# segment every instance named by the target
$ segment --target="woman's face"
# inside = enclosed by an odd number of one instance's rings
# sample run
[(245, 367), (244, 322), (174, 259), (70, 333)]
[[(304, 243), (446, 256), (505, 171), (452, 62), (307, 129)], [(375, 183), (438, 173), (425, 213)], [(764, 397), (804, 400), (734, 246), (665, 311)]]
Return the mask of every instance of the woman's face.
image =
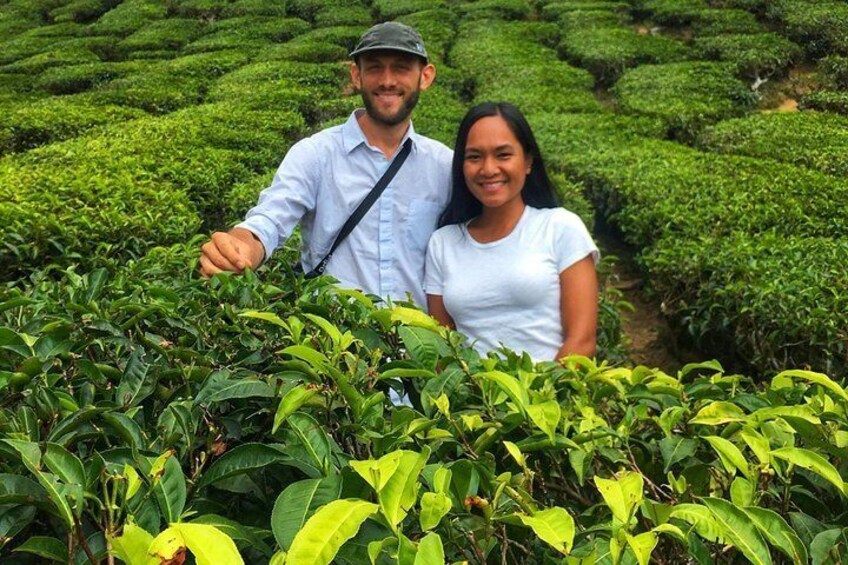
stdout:
[(532, 165), (532, 158), (525, 153), (521, 144), (504, 119), (500, 116), (483, 117), (473, 124), (469, 132), (464, 156), (463, 169), (466, 184), (475, 198), (480, 201), (484, 208), (497, 208), (523, 204), (521, 192)]

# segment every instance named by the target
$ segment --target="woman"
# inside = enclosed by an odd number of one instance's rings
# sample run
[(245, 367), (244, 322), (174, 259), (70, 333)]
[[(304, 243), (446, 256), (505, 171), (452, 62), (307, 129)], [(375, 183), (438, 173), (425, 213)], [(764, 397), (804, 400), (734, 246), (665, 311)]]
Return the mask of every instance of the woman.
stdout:
[(560, 207), (531, 128), (522, 114), (513, 104), (487, 102), (473, 107), (463, 119), (457, 137), (452, 167), (452, 197), (428, 246), (425, 281), (429, 312), (438, 320), (470, 337), (481, 354), (499, 347), (501, 343), (511, 349), (528, 351), (534, 360), (557, 360), (569, 354), (594, 355), (598, 296), (595, 268), (599, 253), (580, 217)]

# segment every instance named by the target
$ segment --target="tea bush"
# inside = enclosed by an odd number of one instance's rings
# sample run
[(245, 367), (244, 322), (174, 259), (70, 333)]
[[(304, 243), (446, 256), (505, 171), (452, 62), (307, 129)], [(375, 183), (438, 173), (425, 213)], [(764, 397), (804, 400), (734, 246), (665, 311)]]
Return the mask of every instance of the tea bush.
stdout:
[(372, 4), (376, 10), (378, 16), (381, 21), (395, 20), (402, 16), (433, 9), (443, 9), (448, 7), (448, 0), (373, 0)]
[(604, 27), (588, 27), (583, 24), (583, 18), (571, 18), (570, 16), (583, 13), (573, 12), (563, 16), (563, 38), (559, 46), (559, 50), (562, 56), (573, 64), (586, 69), (594, 75), (600, 84), (608, 85), (614, 83), (627, 68), (649, 63), (664, 63), (680, 61), (689, 58), (689, 49), (681, 42), (661, 36), (639, 34), (634, 29), (616, 26)]
[(755, 114), (745, 118), (725, 121), (705, 130), (698, 140), (700, 146), (712, 151), (776, 160), (803, 166), (829, 174), (848, 177), (848, 118), (827, 113), (807, 112)]
[(366, 6), (353, 6), (349, 7), (339, 7), (332, 9), (323, 10), (316, 14), (315, 19), (315, 26), (319, 28), (324, 27), (347, 25), (354, 26), (352, 25), (370, 26), (372, 19), (371, 12)]
[(128, 61), (126, 62), (97, 62), (51, 68), (40, 73), (36, 80), (36, 85), (51, 94), (67, 95), (79, 93), (101, 85), (117, 78), (142, 72), (148, 67), (149, 63), (138, 61)]
[(100, 59), (92, 50), (86, 47), (69, 48), (64, 47), (59, 49), (46, 51), (17, 61), (0, 68), (3, 72), (12, 73), (23, 73), (34, 75), (54, 67), (92, 63), (99, 63)]
[(700, 11), (697, 18), (692, 24), (692, 29), (696, 37), (715, 36), (726, 34), (752, 34), (765, 32), (766, 28), (756, 18), (751, 12), (739, 9), (718, 8), (720, 9), (706, 9)]
[(829, 86), (836, 89), (848, 90), (848, 57), (844, 56), (832, 55), (819, 60), (818, 74), (824, 83)]
[(125, 37), (137, 31), (154, 21), (164, 19), (167, 15), (167, 4), (160, 0), (125, 0), (104, 14), (88, 27), (92, 32), (98, 34), (115, 35)]
[(739, 75), (748, 78), (765, 78), (785, 75), (792, 64), (801, 60), (803, 53), (802, 47), (775, 33), (731, 34), (726, 33), (721, 35), (695, 38), (693, 42), (693, 49), (699, 58), (732, 62), (737, 65)]
[(831, 112), (848, 115), (848, 93), (840, 91), (819, 91), (803, 96), (799, 102), (799, 108)]
[(99, 263), (106, 249), (114, 257), (136, 257), (154, 245), (183, 241), (195, 233), (205, 220), (208, 227), (219, 225), (223, 199), (235, 183), (276, 163), (291, 141), (304, 133), (305, 125), (301, 116), (288, 111), (236, 112), (230, 107), (212, 105), (190, 109), (164, 119), (146, 118), (125, 126), (120, 123), (89, 136), (51, 145), (0, 160), (0, 195), (9, 204), (1, 208), (4, 248), (0, 249), (0, 275), (4, 279), (14, 278), (50, 263)]
[(462, 4), (458, 6), (459, 12), (464, 18), (473, 19), (477, 19), (494, 18), (508, 20), (519, 20), (526, 19), (529, 15), (531, 11), (530, 3), (526, 0), (478, 0), (474, 2)]
[[(479, 101), (490, 100), (508, 100), (518, 105), (524, 112), (553, 111), (597, 111), (600, 107), (591, 92), (593, 81), (590, 73), (558, 61), (555, 51), (533, 41), (532, 37), (545, 37), (551, 29), (547, 24), (536, 24), (484, 21), (463, 24), (451, 53), (451, 60), (455, 67), (474, 78), (475, 99)], [(500, 79), (504, 76), (512, 77), (508, 82)]]
[(826, 237), (807, 238), (784, 233), (765, 233), (753, 236), (748, 232), (720, 238), (699, 238), (686, 241), (667, 239), (660, 242), (644, 255), (644, 262), (669, 312), (684, 324), (692, 338), (707, 350), (730, 352), (748, 367), (777, 371), (786, 366), (815, 366), (837, 375), (848, 375), (848, 352), (844, 338), (847, 327), (843, 318), (832, 314), (845, 311), (845, 295), (838, 291), (845, 283), (844, 271), (839, 268), (848, 257), (848, 239)]
[(848, 5), (842, 2), (831, 1), (809, 2), (802, 0), (776, 0), (768, 4), (768, 15), (779, 22), (790, 39), (803, 46), (811, 56), (820, 56), (824, 54), (837, 54), (848, 55), (848, 35), (845, 30), (848, 29)]
[(640, 9), (648, 13), (652, 22), (665, 26), (684, 26), (689, 25), (698, 20), (702, 12), (710, 8), (710, 5), (704, 0), (647, 0), (640, 5)]
[(0, 112), (0, 155), (15, 152), (25, 151), (48, 143), (74, 137), (96, 126), (115, 123), (145, 116), (144, 111), (116, 106), (100, 106), (51, 97), (34, 102), (29, 101), (21, 104), (6, 104)]
[(88, 23), (92, 22), (118, 4), (120, 0), (72, 0), (53, 9), (48, 12), (50, 20), (58, 23), (65, 22)]
[(559, 20), (561, 16), (570, 12), (590, 12), (594, 13), (613, 12), (624, 17), (628, 16), (630, 6), (627, 2), (609, 1), (601, 1), (557, 1), (546, 3), (541, 9), (541, 15), (543, 19), (554, 21)]
[(255, 49), (263, 47), (271, 42), (284, 43), (297, 36), (311, 30), (310, 25), (305, 21), (298, 18), (283, 18), (271, 16), (242, 16), (222, 20), (210, 25), (202, 37), (189, 43), (184, 49), (184, 53), (193, 53), (223, 49)]
[(138, 51), (163, 51), (178, 50), (190, 43), (205, 33), (206, 27), (203, 23), (195, 19), (181, 18), (171, 18), (163, 20), (158, 20), (147, 24), (118, 43), (117, 46), (121, 53), (128, 54)]
[(701, 62), (682, 62), (657, 65), (642, 65), (636, 68), (627, 70), (613, 88), (619, 108), (625, 113), (659, 117), (666, 122), (670, 135), (683, 139), (689, 139), (705, 125), (744, 114), (753, 105), (754, 95), (746, 85), (734, 77), (735, 65), (727, 63)]
[[(728, 557), (770, 563), (770, 551), (787, 554), (795, 563), (823, 557), (845, 503), (837, 446), (844, 443), (846, 393), (838, 384), (817, 372), (787, 371), (762, 388), (741, 375), (726, 375), (717, 363), (690, 364), (674, 377), (656, 369), (612, 367), (581, 358), (535, 364), (525, 356), (503, 350), (501, 359), (483, 358), (462, 344), (461, 335), (438, 328), (420, 312), (399, 306), (378, 309), (369, 297), (335, 288), (322, 279), (306, 282), (277, 269), (245, 277), (216, 277), (210, 284), (182, 274), (190, 247), (155, 250), (147, 259), (111, 272), (67, 273), (59, 284), (33, 278), (31, 291), (6, 290), (0, 298), (6, 347), (0, 351), (0, 376), (12, 393), (2, 409), (2, 501), (11, 507), (3, 524), (17, 558), (105, 557), (107, 541), (119, 559), (133, 564), (150, 550), (166, 558), (186, 549), (201, 558), (212, 548), (219, 563), (267, 561), (361, 563), (370, 559), (424, 565), (460, 560), (481, 564), (496, 558), (521, 565), (569, 557), (589, 563), (608, 553), (626, 560)], [(389, 388), (409, 391), (411, 406), (390, 405)]]
[(236, 0), (223, 6), (221, 10), (221, 17), (224, 18), (253, 15), (256, 16), (274, 16), (285, 17), (287, 13), (285, 2), (276, 2), (270, 3), (265, 0)]
[(836, 204), (848, 187), (848, 181), (798, 167), (767, 160), (709, 154), (667, 142), (645, 140), (631, 147), (615, 147), (592, 154), (570, 156), (571, 170), (586, 184), (590, 196), (601, 211), (610, 214), (630, 242), (641, 247), (665, 237), (677, 237), (684, 241), (704, 234), (715, 237), (736, 232), (759, 233), (773, 229), (780, 234), (837, 237), (848, 235), (848, 217)]

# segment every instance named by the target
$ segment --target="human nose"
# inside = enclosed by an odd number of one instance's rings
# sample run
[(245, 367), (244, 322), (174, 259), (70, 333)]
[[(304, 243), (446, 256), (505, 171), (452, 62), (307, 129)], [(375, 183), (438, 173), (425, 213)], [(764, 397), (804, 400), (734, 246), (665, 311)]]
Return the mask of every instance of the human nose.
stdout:
[(379, 83), (381, 87), (388, 88), (394, 87), (397, 83), (397, 78), (391, 67), (385, 67), (379, 77)]
[(490, 156), (484, 156), (481, 161), (479, 170), (480, 174), (486, 177), (491, 176), (497, 173), (496, 161)]

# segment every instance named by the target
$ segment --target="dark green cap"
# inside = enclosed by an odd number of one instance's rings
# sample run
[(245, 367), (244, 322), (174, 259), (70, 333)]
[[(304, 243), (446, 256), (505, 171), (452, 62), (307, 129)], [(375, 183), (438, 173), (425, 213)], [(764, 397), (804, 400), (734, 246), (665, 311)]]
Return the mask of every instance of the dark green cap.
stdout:
[(422, 39), (419, 33), (412, 28), (404, 24), (392, 21), (375, 25), (363, 34), (355, 48), (350, 54), (351, 58), (355, 58), (362, 53), (379, 50), (385, 50), (400, 51), (421, 57), (428, 61), (428, 56)]

